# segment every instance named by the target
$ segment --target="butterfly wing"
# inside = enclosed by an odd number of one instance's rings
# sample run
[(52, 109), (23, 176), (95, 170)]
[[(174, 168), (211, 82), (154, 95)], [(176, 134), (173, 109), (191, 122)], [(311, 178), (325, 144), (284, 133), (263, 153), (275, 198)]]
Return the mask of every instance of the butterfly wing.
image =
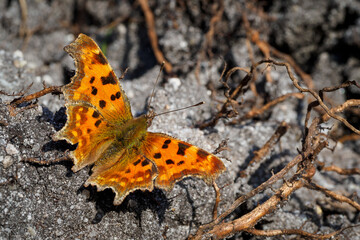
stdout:
[(56, 140), (65, 139), (72, 144), (78, 144), (76, 150), (71, 152), (70, 155), (74, 162), (73, 171), (77, 171), (86, 166), (95, 162), (103, 151), (113, 142), (112, 136), (104, 134), (110, 130), (108, 125), (105, 120), (96, 109), (90, 106), (73, 104), (69, 103), (67, 106), (67, 114), (68, 120), (65, 127), (55, 134), (53, 138)]
[(76, 150), (71, 153), (74, 163), (73, 171), (77, 171), (87, 165), (94, 163), (112, 142), (114, 137), (114, 128), (133, 118), (131, 113), (130, 104), (125, 94), (120, 85), (119, 81), (108, 62), (106, 58), (96, 43), (89, 37), (81, 33), (78, 38), (64, 49), (74, 58), (76, 67), (76, 73), (71, 82), (62, 89), (65, 97), (67, 110), (67, 121), (65, 127), (55, 134), (53, 140), (59, 140), (64, 139), (73, 144), (79, 143)]
[(85, 186), (92, 185), (97, 187), (97, 191), (101, 191), (107, 188), (111, 188), (116, 194), (114, 201), (115, 206), (116, 205), (120, 204), (129, 193), (139, 189), (152, 191), (154, 186), (153, 182), (157, 175), (157, 170), (155, 165), (148, 159), (144, 156), (136, 153), (130, 153), (127, 151), (122, 151), (112, 157), (107, 159), (101, 163), (95, 165), (92, 170), (93, 172), (89, 179), (86, 181)]
[(148, 132), (144, 142), (143, 149), (145, 156), (155, 163), (159, 174), (155, 180), (155, 186), (167, 190), (172, 189), (174, 184), (185, 177), (189, 176), (193, 176), (201, 178), (207, 183), (210, 184), (216, 179), (219, 174), (225, 170), (225, 167), (221, 160), (214, 155), (209, 153), (202, 149), (190, 144), (161, 133), (154, 133)]
[(121, 87), (118, 79), (98, 45), (89, 37), (81, 33), (74, 42), (64, 48), (75, 61), (76, 73), (71, 82), (62, 89), (66, 100), (72, 102), (78, 102), (80, 105), (83, 101), (94, 106), (105, 119), (124, 122), (125, 121), (132, 118), (130, 104), (124, 92)]

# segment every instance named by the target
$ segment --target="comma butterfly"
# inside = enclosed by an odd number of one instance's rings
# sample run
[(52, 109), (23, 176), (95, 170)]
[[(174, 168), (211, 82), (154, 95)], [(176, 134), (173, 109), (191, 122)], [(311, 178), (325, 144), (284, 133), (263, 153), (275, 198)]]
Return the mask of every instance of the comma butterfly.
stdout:
[(156, 187), (167, 190), (171, 190), (176, 182), (188, 176), (195, 176), (203, 179), (210, 185), (225, 168), (221, 160), (212, 154), (190, 144), (161, 133), (155, 133), (147, 131), (153, 117), (148, 114), (136, 118), (132, 115), (129, 101), (120, 85), (119, 81), (104, 55), (94, 40), (81, 33), (74, 42), (64, 48), (75, 61), (76, 73), (71, 82), (62, 88), (65, 97), (67, 112), (67, 121), (65, 126), (53, 136), (54, 140), (64, 139), (72, 144), (77, 144), (76, 149), (69, 154), (74, 163), (72, 170), (75, 172), (93, 163), (92, 173), (84, 185), (96, 185), (98, 192), (110, 187), (115, 193), (114, 205), (120, 204), (129, 193), (137, 189), (152, 191)]

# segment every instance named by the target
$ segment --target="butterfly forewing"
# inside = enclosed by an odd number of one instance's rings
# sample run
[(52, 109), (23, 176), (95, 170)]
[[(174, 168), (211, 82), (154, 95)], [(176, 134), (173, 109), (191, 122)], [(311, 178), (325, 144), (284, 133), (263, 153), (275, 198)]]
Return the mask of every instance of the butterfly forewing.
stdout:
[(81, 33), (78, 38), (72, 43), (64, 48), (75, 60), (76, 69), (76, 75), (72, 78), (72, 82), (64, 87), (64, 94), (67, 101), (76, 102), (85, 102), (94, 106), (105, 119), (118, 122), (122, 122), (132, 118), (130, 104), (126, 96), (119, 83), (119, 81), (101, 50), (95, 42), (89, 37)]
[(129, 102), (106, 58), (96, 43), (89, 37), (81, 33), (78, 38), (64, 49), (74, 58), (76, 67), (76, 73), (69, 84), (63, 87), (63, 91), (66, 102), (68, 119), (65, 127), (54, 136), (55, 140), (64, 139), (73, 144), (78, 144), (76, 150), (70, 154), (74, 161), (73, 171), (77, 171), (87, 165), (94, 163), (108, 147), (114, 139), (114, 130), (116, 126), (133, 118), (132, 116)]

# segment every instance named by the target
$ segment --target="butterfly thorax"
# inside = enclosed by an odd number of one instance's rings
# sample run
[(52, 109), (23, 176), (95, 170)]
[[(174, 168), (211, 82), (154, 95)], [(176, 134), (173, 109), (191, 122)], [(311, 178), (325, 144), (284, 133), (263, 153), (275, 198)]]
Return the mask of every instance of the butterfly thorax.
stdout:
[(115, 134), (117, 144), (118, 144), (120, 148), (126, 148), (128, 149), (137, 148), (142, 141), (143, 141), (146, 136), (147, 131), (146, 131), (148, 126), (147, 123), (147, 118), (144, 114), (142, 116), (135, 118), (129, 120), (119, 128), (118, 129)]

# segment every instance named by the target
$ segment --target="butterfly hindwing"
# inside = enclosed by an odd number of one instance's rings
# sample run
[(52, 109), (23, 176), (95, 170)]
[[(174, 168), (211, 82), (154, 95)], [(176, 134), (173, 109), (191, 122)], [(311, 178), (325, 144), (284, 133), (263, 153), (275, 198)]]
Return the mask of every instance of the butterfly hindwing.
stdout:
[(221, 160), (214, 155), (209, 153), (204, 150), (185, 142), (160, 133), (154, 133), (148, 132), (143, 148), (146, 157), (155, 163), (158, 170), (158, 175), (155, 181), (155, 186), (164, 189), (171, 189), (176, 182), (188, 176), (195, 176), (203, 179), (206, 183), (211, 184), (214, 179), (225, 169), (225, 167)]
[(98, 191), (101, 191), (107, 188), (112, 188), (116, 195), (114, 201), (114, 205), (120, 204), (129, 193), (139, 189), (152, 191), (154, 186), (153, 181), (157, 175), (157, 170), (154, 164), (147, 158), (141, 155), (125, 153), (120, 156), (119, 154), (112, 159), (105, 159), (109, 162), (115, 163), (110, 167), (103, 169), (101, 165), (96, 166), (93, 168), (93, 172), (89, 179), (86, 181), (85, 186), (91, 185), (96, 186)]
[(77, 147), (75, 151), (71, 152), (70, 156), (72, 157), (74, 162), (73, 171), (77, 171), (86, 166), (95, 162), (103, 151), (107, 148), (112, 141), (112, 137), (105, 134), (103, 134), (111, 130), (103, 117), (99, 114), (97, 110), (89, 106), (72, 104), (67, 104), (67, 113), (68, 119), (65, 127), (55, 134), (53, 138), (55, 140), (65, 139), (72, 144), (77, 144)]

